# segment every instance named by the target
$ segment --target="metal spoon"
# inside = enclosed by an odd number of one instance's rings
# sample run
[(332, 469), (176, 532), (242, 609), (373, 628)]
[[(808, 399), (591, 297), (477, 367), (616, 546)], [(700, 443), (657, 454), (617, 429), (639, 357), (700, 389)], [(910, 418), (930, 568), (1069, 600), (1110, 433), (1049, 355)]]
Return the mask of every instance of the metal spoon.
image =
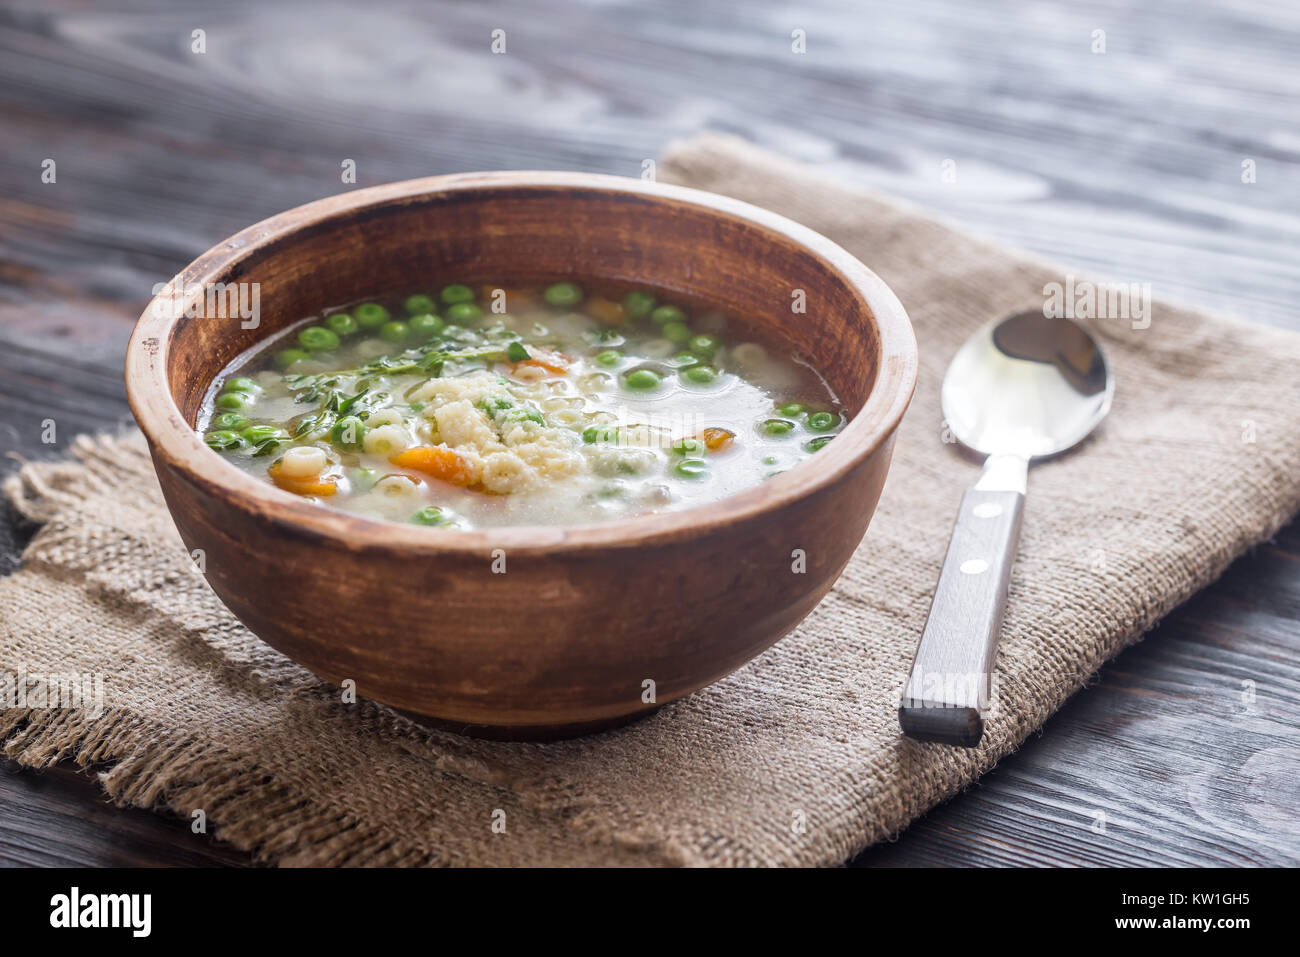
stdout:
[(984, 326), (962, 346), (950, 364), (942, 386), (942, 410), (951, 432), (963, 445), (987, 457), (980, 480), (963, 497), (928, 618), (898, 712), (903, 732), (914, 738), (968, 747), (979, 745), (991, 690), (991, 675), (1019, 533), (1029, 461), (1063, 453), (1084, 439), (1107, 414), (1114, 384), (1099, 346), (1085, 330), (1066, 318), (1045, 318), (1040, 311), (1027, 311)]

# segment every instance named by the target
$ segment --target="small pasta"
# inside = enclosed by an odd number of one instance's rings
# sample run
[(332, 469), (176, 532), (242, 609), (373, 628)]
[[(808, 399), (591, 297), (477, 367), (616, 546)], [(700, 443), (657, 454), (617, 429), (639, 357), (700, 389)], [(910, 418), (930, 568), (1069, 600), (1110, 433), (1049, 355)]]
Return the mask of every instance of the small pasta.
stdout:
[(550, 413), (550, 421), (553, 425), (561, 427), (570, 428), (583, 421), (584, 417), (583, 412), (570, 408), (561, 408)]
[(301, 446), (288, 449), (282, 458), (280, 468), (281, 474), (288, 478), (308, 478), (318, 475), (325, 467), (328, 460), (325, 452), (320, 448), (313, 446)]
[(370, 454), (390, 457), (410, 447), (412, 443), (410, 434), (402, 425), (383, 425), (374, 429), (367, 429), (363, 441), (364, 450)]
[(371, 493), (390, 503), (399, 502), (407, 502), (414, 503), (422, 497), (421, 493), (424, 484), (419, 480), (403, 474), (393, 474), (382, 477), (372, 488)]
[(387, 408), (372, 412), (366, 422), (367, 428), (374, 428), (389, 425), (403, 425), (405, 420), (401, 412), (394, 408)]
[(496, 452), (485, 457), (483, 466), (482, 483), (488, 491), (498, 494), (510, 494), (527, 491), (541, 484), (541, 479), (536, 470), (516, 455), (506, 452)]

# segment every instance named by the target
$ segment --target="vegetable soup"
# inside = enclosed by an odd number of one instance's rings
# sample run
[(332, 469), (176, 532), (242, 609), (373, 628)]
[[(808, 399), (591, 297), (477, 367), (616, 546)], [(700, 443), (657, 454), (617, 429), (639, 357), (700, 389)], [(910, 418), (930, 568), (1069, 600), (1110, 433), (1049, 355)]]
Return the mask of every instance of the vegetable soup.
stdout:
[(397, 300), (367, 301), (303, 320), (265, 347), (240, 359), (215, 382), (199, 418), (205, 442), (234, 465), (287, 491), (351, 513), (445, 530), (512, 525), (578, 525), (707, 503), (751, 487), (815, 454), (846, 425), (846, 413), (814, 369), (746, 337), (719, 312), (687, 309), (651, 289), (599, 296), (568, 280), (539, 289), (454, 284)]

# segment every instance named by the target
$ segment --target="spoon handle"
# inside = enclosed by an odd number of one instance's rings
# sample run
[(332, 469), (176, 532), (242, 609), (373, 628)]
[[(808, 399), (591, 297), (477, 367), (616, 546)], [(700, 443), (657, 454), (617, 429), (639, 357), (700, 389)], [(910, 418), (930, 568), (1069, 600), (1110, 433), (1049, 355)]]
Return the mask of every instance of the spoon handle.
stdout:
[(978, 485), (964, 493), (928, 618), (898, 711), (903, 733), (917, 739), (975, 748), (981, 740), (986, 709), (991, 695), (991, 676), (1021, 524), (1027, 463), (1017, 456), (990, 456)]

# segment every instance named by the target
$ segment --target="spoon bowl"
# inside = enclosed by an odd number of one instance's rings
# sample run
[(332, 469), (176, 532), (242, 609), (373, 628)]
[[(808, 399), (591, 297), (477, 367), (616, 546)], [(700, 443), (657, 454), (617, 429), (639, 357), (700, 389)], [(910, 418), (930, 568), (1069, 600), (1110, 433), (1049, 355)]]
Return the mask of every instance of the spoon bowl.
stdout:
[(942, 387), (941, 402), (945, 419), (954, 436), (965, 446), (984, 455), (1015, 454), (1027, 460), (1053, 456), (1072, 448), (1090, 433), (1108, 412), (1114, 388), (1103, 353), (1089, 333), (1069, 319), (1045, 319), (1040, 311), (1018, 313), (981, 329), (962, 346), (949, 365)]

